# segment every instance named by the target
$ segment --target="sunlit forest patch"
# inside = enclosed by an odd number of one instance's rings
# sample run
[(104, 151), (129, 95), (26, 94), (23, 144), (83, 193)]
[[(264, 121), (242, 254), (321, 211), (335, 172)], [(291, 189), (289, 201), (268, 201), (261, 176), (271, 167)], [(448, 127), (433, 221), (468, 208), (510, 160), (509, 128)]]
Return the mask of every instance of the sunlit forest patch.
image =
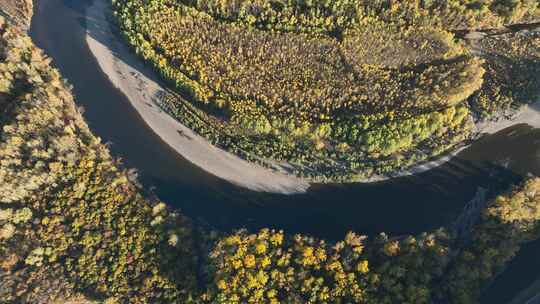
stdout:
[[(266, 303), (475, 303), (480, 293), (517, 253), (523, 244), (540, 238), (540, 178), (529, 177), (511, 189), (482, 200), (480, 208), (466, 222), (415, 235), (390, 236), (383, 233), (369, 237), (357, 232), (346, 233), (341, 241), (331, 242), (310, 236), (269, 229), (229, 232), (207, 231), (140, 188), (133, 173), (110, 155), (107, 147), (91, 133), (76, 106), (69, 86), (43, 53), (34, 46), (29, 38), (0, 19), (0, 301), (7, 303)], [(380, 155), (391, 155), (402, 147), (430, 139), (437, 148), (436, 135), (444, 138), (443, 126), (451, 130), (467, 122), (471, 110), (464, 101), (453, 105), (387, 119), (386, 113), (365, 115), (360, 136), (365, 136), (363, 150), (375, 149)], [(395, 147), (377, 143), (382, 139), (395, 138)], [(200, 115), (203, 110), (183, 105), (185, 110)], [(495, 38), (491, 46), (510, 47)], [(463, 59), (453, 61), (447, 63), (469, 66)], [(318, 127), (318, 136), (324, 136), (326, 127)], [(414, 62), (416, 54), (410, 53), (409, 62)], [(521, 45), (519, 37), (511, 45)]]
[(180, 96), (162, 96), (160, 106), (180, 121), (216, 145), (251, 161), (318, 182), (359, 181), (376, 176), (384, 176), (455, 149), (474, 137), (474, 119), (489, 117), (509, 103), (501, 101), (487, 102), (503, 70), (488, 59), (473, 52), (467, 43), (453, 33), (458, 30), (499, 27), (512, 22), (526, 22), (538, 17), (538, 3), (534, 1), (366, 1), (354, 0), (332, 1), (257, 1), (253, 0), (191, 1), (186, 0), (134, 1), (114, 0), (113, 4), (117, 19), (126, 39), (136, 52), (152, 64)]

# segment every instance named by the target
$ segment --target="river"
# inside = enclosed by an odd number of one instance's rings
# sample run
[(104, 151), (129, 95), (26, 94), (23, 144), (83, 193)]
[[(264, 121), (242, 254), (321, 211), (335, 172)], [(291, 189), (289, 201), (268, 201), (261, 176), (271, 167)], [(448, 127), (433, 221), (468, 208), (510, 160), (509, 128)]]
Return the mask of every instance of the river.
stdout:
[[(159, 198), (191, 217), (224, 231), (245, 227), (251, 230), (267, 227), (282, 229), (290, 233), (304, 233), (332, 240), (341, 239), (349, 229), (366, 235), (384, 232), (395, 235), (413, 234), (450, 224), (458, 215), (467, 201), (474, 196), (478, 186), (501, 189), (519, 180), (528, 173), (540, 175), (540, 130), (524, 125), (519, 125), (484, 138), (462, 152), (450, 162), (436, 169), (417, 175), (374, 184), (313, 185), (306, 194), (280, 195), (248, 191), (212, 176), (184, 159), (163, 142), (142, 120), (123, 94), (115, 88), (101, 70), (87, 46), (84, 10), (91, 0), (38, 0), (30, 34), (35, 43), (53, 58), (53, 63), (70, 82), (78, 105), (84, 108), (84, 116), (93, 132), (109, 143), (113, 155), (122, 158), (126, 167), (137, 168), (141, 182), (146, 189), (152, 189)], [(540, 243), (536, 242), (527, 247), (517, 258), (513, 266), (494, 283), (488, 294), (497, 296), (488, 303), (497, 303), (498, 299), (509, 298), (540, 275), (540, 263), (530, 267), (523, 266), (540, 254)], [(515, 277), (524, 278), (522, 282)]]

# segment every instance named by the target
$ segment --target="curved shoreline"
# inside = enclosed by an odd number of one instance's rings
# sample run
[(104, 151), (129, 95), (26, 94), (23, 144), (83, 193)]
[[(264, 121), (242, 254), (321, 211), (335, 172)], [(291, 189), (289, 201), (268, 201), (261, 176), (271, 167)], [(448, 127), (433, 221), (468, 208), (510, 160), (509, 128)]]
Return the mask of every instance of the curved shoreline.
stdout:
[(475, 135), (471, 142), (467, 144), (461, 145), (453, 150), (442, 155), (433, 160), (417, 164), (407, 169), (399, 170), (392, 174), (384, 176), (374, 176), (367, 182), (374, 182), (387, 180), (392, 178), (410, 176), (416, 174), (422, 173), (440, 166), (444, 164), (475, 143), (485, 135), (491, 135), (510, 127), (519, 124), (526, 124), (535, 128), (540, 128), (540, 95), (535, 103), (523, 106), (512, 114), (510, 118), (501, 118), (496, 121), (491, 121), (491, 120), (475, 123)]
[[(143, 65), (142, 61), (123, 44), (118, 42), (110, 27), (107, 17), (109, 4), (104, 0), (95, 0), (91, 6), (86, 9), (87, 33), (87, 42), (90, 50), (98, 62), (100, 67), (114, 85), (123, 92), (142, 118), (154, 132), (178, 153), (189, 161), (208, 172), (234, 184), (251, 190), (286, 194), (303, 193), (309, 188), (309, 181), (284, 173), (277, 172), (247, 161), (231, 153), (218, 148), (212, 145), (204, 138), (200, 136), (160, 109), (156, 102), (156, 94), (166, 91), (156, 80), (150, 78), (146, 75), (155, 75), (151, 69)], [(421, 173), (431, 170), (444, 164), (478, 140), (484, 134), (492, 134), (514, 125), (524, 123), (540, 129), (540, 100), (534, 104), (522, 107), (509, 119), (502, 119), (496, 122), (482, 122), (476, 124), (476, 137), (471, 143), (459, 145), (453, 150), (431, 160), (425, 161), (387, 175), (376, 175), (360, 180), (361, 183), (372, 183)]]
[(149, 68), (144, 66), (141, 60), (129, 51), (127, 46), (116, 42), (117, 38), (113, 33), (107, 18), (108, 4), (105, 0), (96, 0), (86, 10), (87, 34), (86, 39), (89, 49), (96, 59), (101, 69), (115, 86), (125, 95), (147, 125), (163, 140), (177, 152), (192, 163), (208, 172), (233, 184), (257, 191), (286, 194), (304, 193), (311, 186), (308, 182), (293, 176), (271, 171), (263, 167), (248, 162), (230, 153), (215, 147), (160, 109), (155, 102), (157, 94), (166, 90), (155, 80), (146, 75), (153, 75), (153, 71)]

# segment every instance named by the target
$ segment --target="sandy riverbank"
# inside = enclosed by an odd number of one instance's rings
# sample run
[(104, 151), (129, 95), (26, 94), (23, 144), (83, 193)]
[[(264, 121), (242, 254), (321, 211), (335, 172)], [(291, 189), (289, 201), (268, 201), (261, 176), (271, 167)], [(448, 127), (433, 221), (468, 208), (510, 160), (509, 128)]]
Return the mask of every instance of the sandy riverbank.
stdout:
[[(540, 96), (538, 96), (536, 102), (522, 107), (510, 116), (510, 118), (501, 118), (496, 121), (485, 121), (476, 123), (475, 128), (476, 140), (487, 134), (494, 134), (509, 127), (520, 124), (526, 124), (536, 128), (540, 128)], [(390, 178), (407, 176), (428, 171), (442, 165), (447, 162), (474, 143), (473, 141), (471, 144), (461, 146), (441, 157), (439, 157), (434, 160), (415, 165), (407, 169), (401, 170), (389, 176), (377, 176), (372, 178), (371, 181), (377, 181), (386, 180)], [(480, 39), (484, 37), (481, 33), (476, 32), (467, 36), (467, 39), (473, 40)], [(479, 53), (478, 50), (473, 50), (473, 53)]]
[[(146, 123), (167, 143), (186, 159), (210, 173), (232, 183), (252, 190), (290, 194), (305, 192), (309, 186), (308, 182), (292, 176), (272, 171), (261, 166), (246, 161), (230, 153), (215, 147), (176, 120), (159, 109), (154, 100), (156, 94), (164, 90), (153, 76), (153, 71), (144, 65), (141, 60), (128, 49), (112, 32), (106, 15), (111, 11), (106, 0), (95, 0), (92, 6), (87, 9), (86, 15), (88, 27), (87, 41), (90, 49), (96, 58), (101, 68), (115, 86), (119, 88), (127, 97)], [(524, 123), (539, 128), (540, 124), (540, 100), (536, 103), (522, 108), (510, 119), (502, 119), (496, 122), (488, 122), (476, 124), (476, 134), (492, 134), (511, 126)], [(383, 181), (392, 178), (412, 175), (428, 171), (444, 164), (470, 145), (462, 145), (446, 155), (434, 159), (385, 176), (375, 176), (359, 181), (366, 183)]]
[(518, 124), (526, 124), (536, 128), (540, 128), (540, 96), (535, 103), (528, 105), (524, 106), (520, 109), (509, 119), (502, 119), (496, 122), (484, 122), (477, 124), (478, 130), (482, 133), (493, 134), (498, 132), (511, 126)]
[(228, 152), (218, 149), (165, 113), (155, 103), (155, 96), (164, 90), (156, 79), (152, 79), (153, 71), (144, 65), (141, 60), (131, 53), (128, 47), (117, 41), (118, 39), (111, 30), (107, 16), (110, 11), (108, 2), (104, 0), (95, 0), (92, 6), (88, 7), (86, 12), (87, 30), (87, 41), (89, 48), (96, 58), (100, 67), (114, 85), (124, 93), (141, 117), (158, 136), (186, 159), (209, 173), (242, 187), (257, 191), (288, 194), (301, 193), (306, 191), (309, 187), (309, 183), (298, 178), (280, 173), (273, 172), (263, 167), (248, 162)]
[[(511, 116), (513, 117), (506, 119), (500, 119), (497, 121), (492, 121), (480, 122), (475, 125), (477, 137), (475, 141), (482, 136), (488, 134), (494, 134), (509, 127), (519, 124), (526, 124), (536, 128), (540, 128), (540, 96), (536, 103), (524, 106)], [(374, 182), (387, 180), (391, 178), (408, 176), (428, 171), (444, 164), (474, 143), (474, 141), (470, 144), (461, 146), (446, 154), (433, 160), (415, 165), (409, 168), (399, 171), (387, 176), (375, 176), (370, 178), (368, 182)]]

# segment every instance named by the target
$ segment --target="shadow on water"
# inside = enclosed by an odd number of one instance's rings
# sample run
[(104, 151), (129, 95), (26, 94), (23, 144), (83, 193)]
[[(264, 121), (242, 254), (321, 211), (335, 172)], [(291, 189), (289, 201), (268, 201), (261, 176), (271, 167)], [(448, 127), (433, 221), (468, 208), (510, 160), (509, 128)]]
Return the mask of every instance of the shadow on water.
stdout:
[[(61, 72), (74, 86), (73, 90), (78, 105), (84, 107), (84, 116), (93, 132), (110, 144), (112, 154), (123, 159), (126, 166), (138, 168), (141, 181), (146, 188), (152, 188), (161, 199), (180, 209), (187, 215), (205, 222), (219, 229), (226, 230), (241, 228), (256, 229), (263, 227), (283, 229), (291, 233), (307, 233), (332, 240), (341, 239), (349, 229), (370, 235), (383, 231), (393, 234), (414, 234), (452, 223), (467, 201), (474, 196), (478, 186), (502, 189), (519, 180), (529, 171), (540, 176), (540, 132), (525, 125), (517, 126), (485, 138), (460, 154), (455, 159), (439, 168), (418, 175), (375, 184), (315, 185), (305, 194), (289, 196), (248, 191), (212, 176), (182, 158), (149, 129), (121, 92), (114, 87), (102, 72), (86, 44), (86, 23), (83, 10), (91, 1), (71, 0), (48, 0), (38, 2), (30, 33), (37, 45), (50, 55)], [(101, 30), (93, 26), (92, 31)], [(145, 75), (155, 79), (155, 75)]]
[(497, 278), (485, 293), (481, 300), (481, 304), (508, 304), (520, 291), (525, 289), (531, 285), (536, 280), (540, 279), (540, 240), (537, 240), (522, 247), (519, 253), (507, 266), (507, 268), (503, 274)]
[[(334, 239), (339, 238), (349, 229), (371, 233), (382, 231), (393, 233), (415, 233), (449, 223), (460, 210), (465, 201), (473, 195), (477, 186), (505, 185), (519, 178), (520, 174), (531, 170), (520, 167), (523, 158), (531, 154), (523, 149), (523, 155), (514, 159), (514, 150), (502, 155), (504, 146), (517, 147), (508, 143), (508, 137), (516, 137), (518, 141), (528, 132), (526, 126), (514, 131), (506, 131), (486, 139), (462, 153), (460, 157), (438, 169), (412, 177), (399, 178), (393, 181), (367, 185), (358, 184), (346, 185), (314, 185), (307, 194), (287, 196), (254, 192), (239, 188), (212, 176), (185, 160), (165, 144), (148, 128), (125, 98), (108, 80), (99, 68), (85, 41), (86, 30), (85, 7), (90, 1), (50, 0), (38, 5), (31, 33), (37, 44), (46, 50), (65, 77), (75, 84), (74, 91), (78, 104), (85, 108), (84, 115), (93, 131), (111, 144), (113, 155), (124, 157), (125, 166), (139, 168), (143, 185), (156, 187), (156, 193), (164, 200), (182, 209), (186, 214), (203, 219), (219, 229), (230, 229), (246, 226), (254, 229), (267, 226), (285, 229), (292, 232), (304, 232)], [(515, 172), (505, 169), (509, 166), (520, 169)], [(92, 24), (92, 31), (101, 30)]]

